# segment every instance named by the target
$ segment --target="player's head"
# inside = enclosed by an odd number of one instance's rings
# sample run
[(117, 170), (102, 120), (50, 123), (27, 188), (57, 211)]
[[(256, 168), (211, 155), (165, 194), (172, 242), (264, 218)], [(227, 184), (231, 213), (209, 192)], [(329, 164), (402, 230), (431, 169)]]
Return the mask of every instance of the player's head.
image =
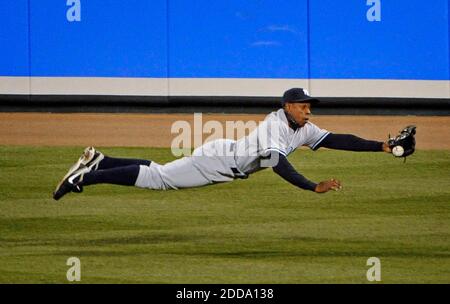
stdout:
[(307, 91), (301, 88), (293, 88), (286, 91), (283, 96), (282, 101), (282, 106), (287, 113), (294, 119), (299, 126), (304, 126), (309, 119), (311, 114), (311, 105), (316, 104), (320, 101), (319, 100), (310, 96)]

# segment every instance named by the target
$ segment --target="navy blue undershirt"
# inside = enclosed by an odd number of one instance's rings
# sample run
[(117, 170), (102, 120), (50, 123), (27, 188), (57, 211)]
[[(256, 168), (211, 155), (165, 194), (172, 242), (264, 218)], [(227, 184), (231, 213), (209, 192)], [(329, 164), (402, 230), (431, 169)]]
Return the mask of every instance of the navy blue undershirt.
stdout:
[[(356, 151), (364, 151), (379, 152), (383, 151), (382, 146), (383, 142), (362, 139), (356, 136), (348, 134), (334, 134), (330, 133), (313, 149), (316, 150), (322, 147), (339, 150)], [(311, 181), (296, 171), (294, 167), (289, 162), (285, 156), (275, 151), (271, 151), (271, 158), (278, 157), (278, 161), (277, 165), (273, 167), (273, 171), (292, 184), (302, 189), (313, 191), (315, 191), (317, 184)]]
[[(284, 179), (294, 185), (298, 187), (306, 190), (315, 191), (317, 184), (309, 180), (295, 170), (295, 169), (290, 163), (285, 156), (275, 151), (271, 151), (271, 158), (278, 157), (278, 161), (277, 165), (273, 167), (273, 171), (279, 175)], [(274, 154), (279, 154), (277, 155)]]
[(339, 150), (353, 151), (360, 152), (366, 151), (367, 152), (379, 152), (383, 151), (383, 142), (368, 140), (349, 134), (336, 134), (330, 133), (313, 149), (316, 150), (322, 147)]

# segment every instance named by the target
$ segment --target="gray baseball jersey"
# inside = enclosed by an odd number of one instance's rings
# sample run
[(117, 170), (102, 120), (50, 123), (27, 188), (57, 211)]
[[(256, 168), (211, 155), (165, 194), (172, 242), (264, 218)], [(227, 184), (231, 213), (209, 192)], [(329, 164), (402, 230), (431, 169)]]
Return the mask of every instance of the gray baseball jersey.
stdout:
[(194, 150), (192, 156), (186, 157), (161, 165), (153, 162), (148, 166), (141, 166), (135, 186), (146, 188), (166, 190), (201, 186), (214, 183), (231, 181), (236, 178), (243, 177), (265, 168), (264, 161), (272, 151), (276, 151), (283, 155), (287, 156), (301, 146), (308, 146), (313, 149), (330, 133), (308, 121), (303, 127), (294, 130), (289, 125), (284, 110), (280, 109), (269, 114), (261, 124), (248, 135), (236, 141), (228, 139), (213, 140)]

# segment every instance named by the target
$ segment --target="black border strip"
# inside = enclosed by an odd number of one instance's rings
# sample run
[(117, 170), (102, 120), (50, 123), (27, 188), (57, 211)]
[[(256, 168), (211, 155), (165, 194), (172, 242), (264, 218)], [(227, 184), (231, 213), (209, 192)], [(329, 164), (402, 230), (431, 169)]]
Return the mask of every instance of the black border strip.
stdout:
[[(61, 105), (74, 103), (79, 105), (90, 104), (144, 104), (149, 106), (176, 105), (184, 106), (188, 105), (195, 106), (211, 105), (220, 106), (279, 106), (281, 97), (259, 97), (237, 96), (134, 96), (102, 95), (0, 95), (0, 105), (13, 103), (18, 105), (23, 102), (27, 102), (27, 104), (57, 104)], [(319, 108), (326, 107), (344, 106), (349, 107), (427, 107), (450, 108), (450, 98), (393, 98), (385, 97), (381, 98), (377, 97), (319, 97), (321, 102), (315, 106)]]
[[(7, 112), (111, 112), (119, 113), (124, 112), (140, 112), (151, 113), (166, 112), (171, 113), (180, 112), (184, 113), (195, 112), (261, 113), (280, 108), (280, 97), (215, 96), (118, 96), (96, 95), (0, 95), (0, 111)], [(319, 104), (314, 107), (314, 113), (319, 114), (342, 114), (357, 115), (361, 114), (400, 115), (404, 114), (421, 115), (450, 115), (450, 99), (444, 98), (435, 99), (431, 98), (392, 98), (324, 97)]]

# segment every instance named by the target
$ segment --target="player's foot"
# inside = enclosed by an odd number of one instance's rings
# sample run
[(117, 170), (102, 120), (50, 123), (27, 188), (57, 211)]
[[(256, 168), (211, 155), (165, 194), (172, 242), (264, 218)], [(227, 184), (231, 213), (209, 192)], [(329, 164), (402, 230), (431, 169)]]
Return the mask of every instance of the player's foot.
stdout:
[(97, 170), (98, 168), (99, 163), (104, 159), (104, 154), (92, 147), (86, 147), (84, 151), (78, 162), (80, 162), (91, 170)]
[[(71, 191), (79, 193), (83, 190), (80, 185), (72, 186), (66, 182), (71, 178), (69, 177), (73, 177), (82, 170), (84, 174), (93, 170), (97, 170), (99, 163), (104, 159), (104, 155), (100, 152), (96, 151), (94, 147), (87, 147), (81, 156), (75, 164), (71, 167), (67, 173), (62, 179), (57, 186), (54, 193), (54, 197), (57, 201), (61, 197), (67, 193)], [(67, 190), (70, 188), (72, 190)]]
[(58, 186), (53, 194), (53, 199), (58, 200), (66, 194), (70, 192), (74, 192), (81, 193), (83, 190), (82, 186), (78, 183), (83, 180), (82, 179), (84, 174), (90, 172), (91, 170), (87, 167), (83, 165), (82, 164), (79, 168), (61, 182)]

